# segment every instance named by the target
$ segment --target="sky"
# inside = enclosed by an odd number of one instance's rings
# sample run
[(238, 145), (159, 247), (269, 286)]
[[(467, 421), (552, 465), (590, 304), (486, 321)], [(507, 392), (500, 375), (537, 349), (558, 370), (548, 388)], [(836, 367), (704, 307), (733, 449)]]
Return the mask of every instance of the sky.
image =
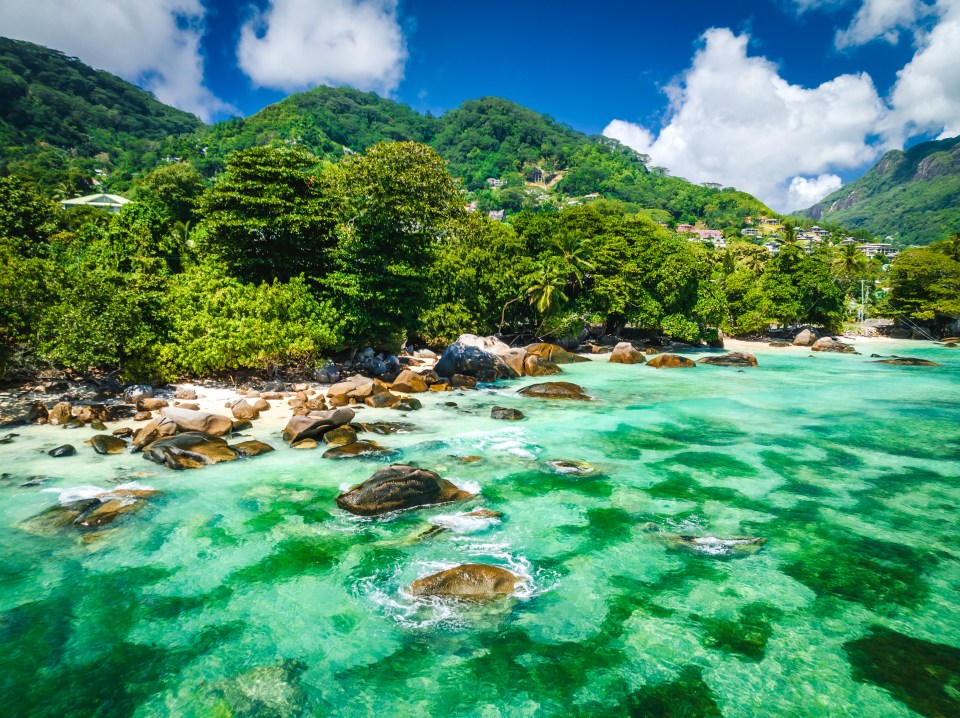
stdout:
[(612, 137), (651, 157), (651, 164), (694, 182), (716, 182), (753, 193), (777, 211), (807, 207), (863, 173), (887, 150), (960, 133), (960, 0), (757, 0), (657, 2), (487, 0), (481, 3), (422, 0), (105, 0), (82, 4), (72, 0), (33, 0), (0, 4), (0, 35), (41, 43), (136, 83), (162, 100), (210, 122), (236, 115), (248, 116), (291, 93), (324, 84), (371, 90), (436, 116), (476, 97), (498, 95), (548, 115), (580, 131)]

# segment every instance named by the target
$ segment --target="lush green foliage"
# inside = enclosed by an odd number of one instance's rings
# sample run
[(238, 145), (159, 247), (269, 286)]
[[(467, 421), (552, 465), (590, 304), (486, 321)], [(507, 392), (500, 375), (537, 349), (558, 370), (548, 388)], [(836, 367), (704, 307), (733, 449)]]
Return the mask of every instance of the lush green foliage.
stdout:
[(886, 153), (875, 166), (861, 178), (848, 184), (803, 213), (808, 217), (868, 230), (871, 234), (883, 237), (891, 234), (899, 246), (924, 245), (940, 240), (960, 226), (960, 136), (955, 138), (923, 143), (903, 151), (895, 150)]
[(954, 234), (947, 240), (933, 244), (928, 247), (908, 250), (900, 254), (893, 263), (890, 270), (891, 295), (890, 303), (895, 312), (920, 320), (955, 320), (960, 317), (960, 234)]

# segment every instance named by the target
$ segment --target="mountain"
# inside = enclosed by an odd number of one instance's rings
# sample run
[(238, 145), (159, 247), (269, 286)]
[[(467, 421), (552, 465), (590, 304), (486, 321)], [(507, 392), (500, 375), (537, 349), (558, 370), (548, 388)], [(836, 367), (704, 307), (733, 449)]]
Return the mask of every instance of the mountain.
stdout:
[(601, 197), (625, 202), (659, 221), (700, 222), (712, 228), (736, 230), (748, 216), (773, 214), (760, 200), (731, 188), (695, 185), (647, 166), (645, 157), (609, 138), (585, 135), (545, 115), (498, 97), (471, 100), (439, 117), (420, 114), (404, 104), (348, 88), (321, 87), (293, 95), (247, 118), (234, 118), (208, 127), (192, 116), (164, 105), (145, 92), (106, 72), (97, 71), (56, 51), (16, 40), (0, 40), (0, 173), (30, 176), (52, 195), (82, 194), (94, 188), (121, 193), (129, 189), (135, 177), (169, 161), (188, 161), (209, 179), (222, 171), (230, 152), (263, 144), (296, 144), (331, 162), (385, 140), (410, 140), (433, 145), (482, 210), (508, 211), (564, 206)]
[(878, 163), (861, 178), (843, 187), (812, 207), (796, 214), (856, 229), (865, 229), (877, 236), (893, 236), (897, 245), (924, 245), (941, 240), (960, 229), (960, 136), (949, 139), (922, 143), (903, 151), (895, 150), (885, 153)]
[(195, 116), (163, 104), (148, 93), (109, 73), (96, 70), (60, 52), (27, 42), (0, 37), (0, 172), (25, 174), (47, 186), (93, 178), (93, 171), (128, 153), (149, 154), (150, 146), (170, 136), (197, 131), (203, 124)]

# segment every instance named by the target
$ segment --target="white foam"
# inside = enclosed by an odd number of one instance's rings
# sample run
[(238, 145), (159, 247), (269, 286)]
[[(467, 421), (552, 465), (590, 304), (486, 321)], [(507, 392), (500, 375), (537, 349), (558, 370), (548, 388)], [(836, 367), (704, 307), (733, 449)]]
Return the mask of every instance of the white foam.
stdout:
[(495, 517), (471, 516), (462, 512), (461, 514), (444, 514), (436, 516), (431, 519), (431, 524), (448, 529), (458, 534), (467, 534), (476, 533), (487, 529), (496, 524), (500, 523), (500, 519)]
[(107, 498), (122, 490), (132, 491), (136, 490), (153, 491), (153, 487), (134, 482), (128, 482), (109, 489), (90, 485), (83, 485), (64, 489), (56, 488), (41, 489), (46, 493), (57, 493), (59, 503), (66, 504), (77, 501), (100, 497)]
[(478, 496), (481, 492), (481, 487), (479, 483), (475, 481), (462, 479), (453, 477), (449, 477), (448, 480), (452, 483), (459, 489)]

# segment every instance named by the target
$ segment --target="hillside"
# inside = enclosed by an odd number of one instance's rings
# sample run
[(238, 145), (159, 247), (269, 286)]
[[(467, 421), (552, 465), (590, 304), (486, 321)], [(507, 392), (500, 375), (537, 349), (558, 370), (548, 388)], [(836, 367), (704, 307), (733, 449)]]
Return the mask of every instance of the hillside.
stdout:
[(812, 207), (796, 214), (814, 219), (866, 230), (878, 236), (893, 236), (898, 246), (930, 244), (960, 230), (960, 136), (955, 138), (923, 143), (903, 151), (895, 150), (885, 153), (880, 161), (861, 178), (843, 187)]
[(439, 117), (421, 115), (406, 105), (354, 89), (321, 87), (293, 95), (253, 115), (206, 126), (194, 117), (164, 105), (147, 93), (110, 74), (93, 69), (58, 52), (24, 42), (0, 39), (0, 173), (29, 176), (54, 196), (82, 194), (95, 188), (121, 193), (127, 191), (135, 177), (174, 159), (191, 163), (209, 180), (224, 170), (226, 157), (233, 151), (266, 144), (296, 144), (331, 162), (385, 140), (411, 140), (431, 145), (447, 160), (450, 172), (461, 180), (481, 210), (505, 210), (508, 214), (525, 209), (558, 208), (600, 197), (623, 201), (659, 221), (700, 222), (713, 228), (736, 230), (747, 216), (773, 213), (757, 199), (731, 188), (703, 187), (648, 168), (642, 156), (612, 140), (580, 133), (545, 115), (500, 98), (490, 97), (469, 101)]
[(172, 135), (193, 132), (202, 126), (198, 118), (157, 101), (152, 95), (107, 72), (96, 70), (58, 51), (21, 41), (0, 37), (0, 172), (26, 174), (47, 187), (68, 183), (61, 188), (64, 194), (89, 189), (94, 170), (119, 161), (123, 155), (135, 154), (137, 163), (142, 163), (154, 144)]

